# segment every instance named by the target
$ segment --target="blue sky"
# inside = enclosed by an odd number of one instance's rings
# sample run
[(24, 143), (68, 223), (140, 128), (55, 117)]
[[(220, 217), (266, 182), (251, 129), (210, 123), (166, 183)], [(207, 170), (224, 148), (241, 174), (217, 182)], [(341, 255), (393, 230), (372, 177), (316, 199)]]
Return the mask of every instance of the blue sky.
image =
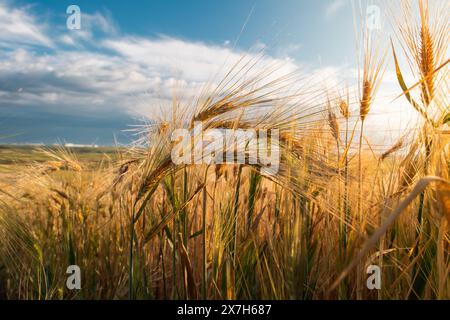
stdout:
[(249, 19), (239, 40), (238, 46), (245, 50), (260, 41), (269, 46), (268, 52), (275, 54), (283, 54), (285, 49), (298, 48), (287, 52), (291, 57), (314, 62), (320, 55), (324, 62), (339, 63), (348, 55), (352, 55), (354, 47), (353, 19), (349, 0), (320, 0), (316, 1), (302, 0), (229, 0), (225, 1), (197, 0), (188, 1), (172, 0), (130, 1), (108, 0), (89, 0), (67, 1), (44, 0), (39, 2), (19, 1), (10, 1), (15, 7), (32, 6), (29, 11), (52, 27), (64, 27), (67, 16), (64, 11), (70, 4), (77, 4), (85, 14), (101, 14), (123, 34), (145, 37), (156, 37), (164, 35), (188, 41), (199, 41), (212, 44), (222, 44), (226, 41), (234, 41), (239, 35), (244, 24)]
[[(268, 60), (281, 61), (292, 68), (301, 66), (307, 69), (338, 70), (344, 66), (351, 75), (355, 64), (355, 38), (350, 0), (282, 0), (231, 0), (223, 1), (201, 0), (184, 1), (164, 0), (139, 1), (100, 0), (50, 1), (0, 0), (0, 143), (22, 142), (33, 143), (53, 143), (59, 141), (87, 144), (112, 144), (115, 138), (126, 143), (130, 136), (122, 131), (144, 117), (150, 117), (155, 108), (159, 108), (171, 98), (173, 84), (179, 80), (193, 92), (198, 91), (226, 61), (236, 59), (248, 51), (252, 52), (264, 48)], [(81, 8), (81, 30), (68, 30), (66, 26), (66, 8), (73, 3)]]

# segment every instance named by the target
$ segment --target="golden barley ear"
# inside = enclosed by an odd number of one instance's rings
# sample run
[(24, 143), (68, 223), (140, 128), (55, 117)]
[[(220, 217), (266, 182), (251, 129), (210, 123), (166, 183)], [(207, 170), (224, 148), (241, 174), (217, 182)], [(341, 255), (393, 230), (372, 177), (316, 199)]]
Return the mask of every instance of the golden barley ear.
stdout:
[(372, 100), (373, 87), (372, 83), (369, 80), (365, 80), (363, 84), (363, 92), (360, 107), (360, 116), (362, 121), (364, 121), (370, 110), (370, 108)]
[(402, 148), (404, 143), (404, 137), (401, 137), (399, 140), (386, 151), (381, 155), (380, 160), (381, 161), (385, 160), (388, 157), (392, 154), (396, 152)]
[(410, 93), (410, 90), (406, 84), (402, 73), (400, 68), (392, 39), (391, 40), (391, 44), (396, 72), (396, 76), (399, 84), (404, 94), (408, 101), (427, 121), (431, 121), (428, 116), (425, 110), (423, 110), (421, 106), (413, 99)]
[(422, 78), (424, 81), (421, 87), (423, 103), (427, 108), (434, 97), (434, 81), (435, 59), (434, 42), (429, 26), (428, 3), (424, 3), (423, 1), (419, 1), (419, 5), (421, 20), (420, 40), (419, 57), (418, 61), (420, 68)]
[(346, 119), (348, 119), (350, 115), (348, 102), (343, 99), (341, 99), (341, 101), (339, 103), (339, 108), (342, 116)]
[(332, 111), (329, 111), (328, 120), (332, 135), (336, 141), (340, 142), (340, 132), (339, 125), (337, 121), (336, 116)]
[[(403, 50), (414, 74), (418, 80), (417, 84), (408, 89), (405, 85), (398, 67), (398, 63), (394, 50), (394, 61), (396, 65), (397, 77), (404, 93), (408, 100), (418, 112), (428, 120), (425, 116), (430, 114), (427, 109), (440, 94), (442, 90), (440, 85), (442, 80), (445, 87), (446, 79), (446, 74), (437, 72), (444, 67), (448, 48), (449, 14), (450, 7), (448, 2), (433, 1), (433, 6), (426, 0), (418, 0), (418, 5), (419, 21), (413, 18), (411, 5), (404, 0), (404, 7), (402, 19), (397, 21), (398, 28), (398, 37), (402, 44)], [(420, 88), (420, 100), (413, 102), (408, 92), (416, 86)], [(409, 21), (413, 20), (413, 23), (405, 24), (404, 20)], [(433, 15), (433, 21), (429, 18)]]

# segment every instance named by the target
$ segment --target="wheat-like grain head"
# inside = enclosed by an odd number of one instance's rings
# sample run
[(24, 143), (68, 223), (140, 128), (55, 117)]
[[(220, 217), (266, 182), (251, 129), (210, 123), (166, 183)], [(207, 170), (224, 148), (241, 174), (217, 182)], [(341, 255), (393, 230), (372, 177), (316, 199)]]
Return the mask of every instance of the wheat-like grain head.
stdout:
[(426, 107), (429, 105), (434, 96), (434, 78), (433, 74), (435, 69), (434, 44), (429, 25), (428, 2), (426, 4), (422, 1), (419, 2), (421, 21), (420, 39), (419, 58), (419, 66), (421, 74), (423, 80), (421, 88), (423, 102)]
[(360, 104), (360, 117), (362, 121), (364, 121), (370, 110), (371, 104), (372, 102), (373, 86), (370, 80), (364, 80), (362, 92), (362, 96)]
[(328, 123), (331, 130), (331, 133), (334, 139), (338, 142), (340, 141), (340, 133), (339, 124), (336, 117), (335, 113), (330, 109), (328, 111)]
[[(449, 33), (450, 5), (448, 1), (441, 1), (437, 0), (430, 2), (427, 0), (418, 0), (418, 19), (415, 15), (410, 1), (403, 1), (401, 9), (402, 15), (397, 19), (396, 23), (398, 27), (398, 35), (412, 71), (418, 79), (420, 91), (420, 97), (423, 108), (427, 108), (437, 96), (441, 80), (445, 81), (446, 76), (444, 70), (440, 70), (446, 58), (449, 40)], [(404, 21), (413, 21), (405, 25)]]
[(343, 99), (341, 99), (339, 103), (339, 109), (341, 113), (341, 114), (345, 119), (349, 119), (349, 117), (350, 115), (348, 102)]
[(385, 67), (386, 49), (380, 46), (380, 39), (381, 34), (376, 32), (376, 31), (364, 29), (362, 36), (363, 46), (363, 50), (362, 77), (359, 77), (360, 89), (360, 98), (359, 102), (360, 106), (360, 118), (363, 123), (369, 112), (382, 79), (384, 73)]

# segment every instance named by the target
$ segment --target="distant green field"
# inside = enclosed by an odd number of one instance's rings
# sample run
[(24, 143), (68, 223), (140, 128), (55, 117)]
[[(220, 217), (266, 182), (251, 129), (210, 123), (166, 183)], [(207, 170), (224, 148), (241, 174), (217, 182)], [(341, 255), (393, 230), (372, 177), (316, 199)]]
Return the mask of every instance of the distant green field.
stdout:
[[(51, 160), (49, 157), (42, 152), (42, 146), (7, 145), (0, 145), (0, 172), (9, 172), (15, 168), (25, 165), (37, 162), (43, 162)], [(78, 160), (94, 164), (108, 159), (115, 159), (120, 151), (120, 148), (112, 147), (75, 147), (71, 148), (66, 148), (75, 154)], [(44, 148), (48, 149), (55, 149), (56, 147), (51, 146)]]

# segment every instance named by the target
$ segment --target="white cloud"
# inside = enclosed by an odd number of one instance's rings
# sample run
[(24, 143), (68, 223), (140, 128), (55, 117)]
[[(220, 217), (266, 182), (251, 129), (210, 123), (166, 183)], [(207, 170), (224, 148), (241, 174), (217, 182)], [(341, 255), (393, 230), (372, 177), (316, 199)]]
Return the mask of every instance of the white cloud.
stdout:
[(104, 34), (114, 35), (118, 33), (119, 29), (111, 17), (109, 13), (103, 14), (99, 13), (98, 11), (93, 14), (82, 13), (81, 17), (83, 25), (82, 28), (86, 27), (91, 30), (98, 27)]
[[(190, 42), (166, 37), (153, 39), (123, 37), (103, 41), (103, 48), (111, 52), (105, 53), (92, 52), (84, 48), (69, 50), (57, 50), (52, 54), (40, 55), (22, 48), (0, 54), (0, 83), (9, 83), (9, 85), (0, 85), (0, 90), (7, 93), (0, 104), (17, 105), (38, 105), (44, 110), (61, 113), (124, 112), (133, 115), (151, 114), (152, 109), (159, 108), (164, 101), (170, 101), (175, 87), (189, 96), (198, 94), (205, 85), (219, 80), (243, 54), (224, 47)], [(293, 71), (296, 67), (295, 63), (266, 57), (255, 67), (254, 72), (258, 71), (260, 67), (277, 64), (281, 66), (270, 77), (276, 77)], [(18, 88), (23, 88), (19, 93)]]
[[(14, 9), (2, 4), (1, 9), (4, 16), (23, 17), (18, 23), (26, 22), (28, 33), (28, 42), (53, 45), (53, 50), (44, 54), (23, 45), (23, 41), (14, 32), (8, 32), (7, 36), (10, 42), (9, 50), (0, 53), (0, 93), (2, 97), (0, 107), (23, 106), (32, 106), (38, 110), (64, 114), (114, 113), (149, 114), (154, 107), (159, 108), (164, 101), (170, 101), (175, 87), (190, 96), (198, 93), (208, 83), (220, 81), (229, 68), (245, 54), (250, 59), (255, 56), (247, 52), (241, 52), (232, 48), (226, 43), (220, 45), (187, 41), (163, 36), (155, 38), (143, 38), (121, 35), (119, 29), (108, 15), (82, 13), (82, 30), (52, 29), (39, 28), (40, 20), (24, 8)], [(267, 56), (252, 70), (255, 72), (269, 66), (273, 68), (270, 77), (274, 78), (294, 71), (298, 67), (294, 62), (283, 59), (277, 59)], [(49, 38), (56, 39), (54, 44), (50, 42)], [(263, 44), (256, 46), (260, 49)]]
[(299, 44), (288, 44), (290, 45), (283, 46), (276, 50), (276, 55), (279, 57), (286, 59), (291, 59), (290, 57), (296, 54), (298, 54), (298, 51), (303, 47)]
[(239, 58), (240, 54), (224, 47), (216, 46), (211, 46), (201, 43), (196, 43), (170, 38), (163, 37), (155, 39), (131, 38), (121, 38), (113, 40), (105, 40), (103, 43), (104, 47), (111, 49), (126, 60), (136, 63), (146, 70), (149, 74), (155, 74), (182, 78), (188, 81), (203, 82), (207, 81), (210, 76), (217, 72), (224, 62), (228, 60), (235, 60)]
[(81, 29), (76, 29), (72, 30), (64, 29), (63, 34), (58, 37), (59, 43), (70, 47), (74, 47), (78, 49), (82, 48), (87, 45), (96, 46), (98, 45), (97, 40), (98, 37), (115, 37), (119, 32), (119, 28), (112, 19), (109, 13), (103, 14), (96, 12), (92, 14), (81, 12)]
[(53, 43), (52, 42), (45, 32), (45, 25), (41, 20), (39, 25), (34, 17), (22, 9), (14, 9), (7, 6), (5, 2), (0, 2), (0, 46), (4, 47), (8, 47), (12, 44), (39, 45), (39, 46), (52, 47)]
[(328, 18), (335, 16), (342, 8), (346, 6), (346, 4), (350, 1), (346, 0), (331, 0), (327, 5), (325, 9), (325, 17)]

